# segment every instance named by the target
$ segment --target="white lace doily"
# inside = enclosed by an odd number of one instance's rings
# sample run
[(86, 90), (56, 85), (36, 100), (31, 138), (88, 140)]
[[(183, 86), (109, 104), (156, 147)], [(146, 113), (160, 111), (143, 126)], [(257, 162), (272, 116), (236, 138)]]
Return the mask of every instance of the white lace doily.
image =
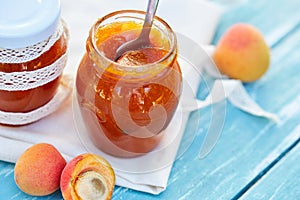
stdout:
[(4, 49), (0, 48), (0, 63), (24, 63), (33, 60), (37, 58), (50, 49), (57, 40), (61, 37), (65, 30), (67, 33), (67, 29), (65, 24), (62, 20), (60, 22), (55, 32), (55, 33), (45, 40), (34, 45), (23, 48), (15, 49)]
[(67, 54), (62, 55), (60, 58), (50, 65), (43, 68), (42, 68), (32, 71), (13, 72), (9, 73), (4, 72), (0, 72), (0, 90), (13, 91), (23, 91), (31, 89), (36, 88), (50, 82), (55, 79), (60, 75), (61, 75), (66, 64), (67, 60)]
[(70, 96), (72, 89), (72, 80), (70, 76), (66, 75), (65, 74), (62, 78), (61, 82), (55, 95), (48, 103), (41, 107), (30, 112), (24, 113), (6, 112), (0, 111), (0, 123), (10, 125), (23, 125), (31, 123), (39, 120), (47, 116), (52, 113), (59, 108), (60, 105)]

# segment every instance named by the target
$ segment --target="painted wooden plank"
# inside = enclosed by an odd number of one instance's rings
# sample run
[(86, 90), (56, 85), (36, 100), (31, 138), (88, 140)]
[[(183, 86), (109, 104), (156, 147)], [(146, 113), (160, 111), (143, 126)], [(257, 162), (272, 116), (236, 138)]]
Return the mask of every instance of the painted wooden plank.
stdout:
[(240, 2), (247, 2), (243, 4), (238, 4), (235, 6), (227, 7), (228, 11), (221, 20), (220, 25), (215, 35), (214, 42), (215, 44), (226, 29), (230, 26), (236, 23), (243, 22), (249, 23), (255, 26), (262, 31), (265, 36), (267, 41), (270, 46), (274, 46), (282, 37), (286, 37), (293, 28), (298, 25), (300, 21), (300, 13), (299, 11), (300, 1), (296, 0), (284, 1), (285, 0), (268, 1), (266, 0), (262, 1), (246, 0)]
[[(246, 192), (242, 197), (242, 199), (270, 199), (274, 200), (295, 199), (300, 199), (300, 189), (299, 185), (300, 175), (300, 142), (299, 144), (295, 147), (282, 159), (261, 179)], [(292, 131), (300, 132), (300, 126), (298, 126)]]

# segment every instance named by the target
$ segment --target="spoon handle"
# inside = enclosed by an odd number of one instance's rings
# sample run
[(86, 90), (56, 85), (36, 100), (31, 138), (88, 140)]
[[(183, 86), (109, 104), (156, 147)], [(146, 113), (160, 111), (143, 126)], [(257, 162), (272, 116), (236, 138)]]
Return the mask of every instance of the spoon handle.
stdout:
[(159, 0), (149, 0), (148, 2), (146, 16), (145, 15), (145, 20), (143, 26), (142, 33), (141, 31), (140, 37), (144, 37), (147, 36), (148, 37), (152, 26), (154, 17), (157, 9)]

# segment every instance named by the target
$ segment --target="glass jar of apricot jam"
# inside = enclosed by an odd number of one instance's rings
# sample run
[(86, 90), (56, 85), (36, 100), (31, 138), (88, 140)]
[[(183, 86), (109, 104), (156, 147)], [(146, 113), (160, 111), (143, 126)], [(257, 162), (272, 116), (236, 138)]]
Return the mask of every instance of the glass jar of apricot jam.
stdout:
[[(66, 55), (68, 43), (68, 31), (64, 23), (60, 18), (61, 9), (59, 0), (30, 0), (26, 1), (18, 0), (2, 1), (0, 11), (0, 123), (4, 124), (17, 125), (22, 124), (28, 121), (21, 121), (33, 112), (48, 103), (55, 95), (61, 79), (63, 69), (66, 63)], [(39, 110), (40, 114), (48, 111)], [(18, 116), (20, 120), (11, 118)], [(40, 116), (35, 116), (37, 120)], [(29, 118), (28, 122), (31, 122)]]
[(120, 157), (132, 157), (144, 154), (150, 152), (157, 146), (164, 136), (163, 132), (169, 124), (177, 108), (182, 88), (182, 76), (180, 67), (177, 61), (177, 44), (175, 34), (167, 23), (159, 17), (155, 18), (150, 34), (150, 45), (137, 50), (125, 52), (121, 57), (116, 59), (116, 51), (119, 46), (128, 41), (137, 38), (141, 30), (143, 24), (145, 13), (141, 11), (125, 10), (112, 13), (98, 20), (92, 27), (86, 43), (86, 52), (82, 59), (77, 72), (76, 83), (76, 97), (80, 112), (75, 112), (75, 114), (79, 113), (84, 122), (87, 134), (96, 147), (101, 150), (112, 155)]

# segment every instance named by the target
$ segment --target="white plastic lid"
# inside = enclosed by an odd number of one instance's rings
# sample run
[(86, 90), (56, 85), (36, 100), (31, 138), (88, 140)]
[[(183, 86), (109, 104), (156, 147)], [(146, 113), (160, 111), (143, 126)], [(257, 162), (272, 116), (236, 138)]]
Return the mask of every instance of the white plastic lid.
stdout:
[(13, 49), (22, 48), (36, 44), (41, 41), (45, 40), (52, 35), (55, 31), (59, 21), (61, 8), (60, 5), (60, 0), (0, 0), (0, 48)]

